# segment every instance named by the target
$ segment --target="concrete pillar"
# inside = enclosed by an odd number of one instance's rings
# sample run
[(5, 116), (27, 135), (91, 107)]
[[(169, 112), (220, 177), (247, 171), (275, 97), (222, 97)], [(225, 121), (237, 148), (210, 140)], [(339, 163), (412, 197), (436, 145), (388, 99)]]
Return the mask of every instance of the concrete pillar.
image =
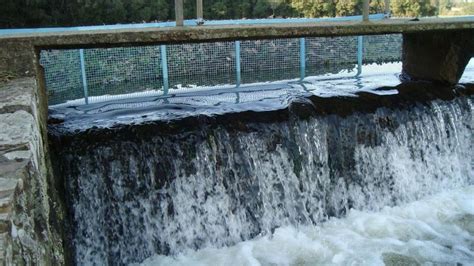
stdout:
[(403, 35), (403, 52), (402, 56), (403, 64), (403, 70), (402, 81), (421, 80), (433, 81), (448, 84), (456, 84), (462, 75), (467, 64), (474, 55), (474, 30), (463, 30), (465, 31), (445, 32), (434, 32), (408, 33)]
[(197, 13), (197, 18), (198, 20), (202, 20), (203, 18), (203, 0), (197, 0), (197, 9), (196, 7)]
[(184, 13), (183, 4), (183, 0), (175, 0), (175, 10), (176, 26), (183, 26), (184, 24)]
[(369, 21), (369, 7), (370, 9), (369, 2), (371, 1), (367, 0), (364, 0), (363, 3), (363, 21)]
[(34, 52), (34, 48), (31, 42), (27, 41), (17, 40), (10, 40), (6, 39), (0, 41), (0, 84), (2, 80), (11, 79), (21, 77), (31, 77), (35, 75), (35, 66), (33, 60)]

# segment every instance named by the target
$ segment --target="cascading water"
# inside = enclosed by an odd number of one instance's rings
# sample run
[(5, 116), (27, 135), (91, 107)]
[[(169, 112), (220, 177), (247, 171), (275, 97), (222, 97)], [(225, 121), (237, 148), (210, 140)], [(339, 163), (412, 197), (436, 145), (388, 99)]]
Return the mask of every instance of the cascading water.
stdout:
[(321, 223), (331, 217), (345, 215), (351, 209), (370, 211), (413, 201), (442, 190), (460, 188), (474, 183), (474, 162), (472, 130), (474, 123), (474, 96), (464, 96), (450, 99), (402, 104), (398, 107), (380, 107), (371, 112), (355, 110), (346, 114), (343, 106), (332, 106), (341, 110), (328, 114), (313, 111), (319, 107), (303, 101), (302, 108), (288, 108), (288, 112), (276, 113), (271, 121), (252, 121), (244, 123), (233, 118), (218, 121), (196, 117), (196, 122), (187, 122), (187, 129), (177, 129), (172, 132), (160, 131), (163, 127), (152, 124), (130, 126), (122, 130), (97, 129), (64, 139), (53, 138), (54, 155), (57, 172), (64, 176), (71, 221), (71, 240), (74, 260), (78, 264), (112, 265), (138, 263), (155, 254), (175, 254), (208, 247), (218, 248), (231, 245), (263, 235), (273, 234), (277, 228), (302, 227)]

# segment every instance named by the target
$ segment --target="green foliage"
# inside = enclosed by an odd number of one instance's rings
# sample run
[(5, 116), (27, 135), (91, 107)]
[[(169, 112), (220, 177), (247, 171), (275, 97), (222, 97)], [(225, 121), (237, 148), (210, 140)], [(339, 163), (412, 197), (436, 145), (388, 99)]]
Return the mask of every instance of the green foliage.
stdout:
[(383, 13), (385, 10), (385, 1), (383, 0), (371, 0), (370, 3), (370, 13)]
[(253, 17), (258, 18), (264, 18), (270, 15), (271, 15), (271, 7), (268, 1), (266, 0), (257, 0), (253, 10)]
[(361, 13), (362, 1), (363, 0), (340, 0), (336, 2), (336, 16), (347, 16)]
[(212, 13), (214, 14), (216, 18), (221, 19), (226, 18), (228, 10), (227, 11), (227, 7), (224, 2), (217, 2), (213, 4), (211, 8)]
[[(0, 28), (21, 27), (35, 27), (58, 26), (89, 25), (124, 23), (135, 23), (155, 21), (165, 21), (174, 20), (174, 0), (2, 0), (0, 11)], [(323, 17), (344, 16), (361, 14), (362, 0), (204, 0), (204, 18), (209, 19), (230, 19), (280, 17)], [(440, 14), (460, 14), (467, 12), (471, 15), (474, 10), (474, 5), (457, 0), (391, 0), (391, 9), (394, 16), (430, 16)], [(190, 19), (196, 17), (196, 0), (184, 0), (185, 18)], [(371, 0), (370, 7), (373, 13), (384, 11), (384, 0)]]
[(415, 1), (411, 0), (392, 0), (391, 3), (392, 12), (395, 16), (406, 17), (429, 16), (436, 15), (437, 11), (436, 2), (429, 0), (419, 0)]
[(296, 9), (299, 12), (305, 17), (331, 17), (335, 15), (335, 1), (317, 0), (292, 0), (291, 3), (292, 7)]
[(474, 2), (465, 1), (461, 0), (439, 0), (440, 4), (439, 9), (439, 14), (442, 15), (474, 15)]

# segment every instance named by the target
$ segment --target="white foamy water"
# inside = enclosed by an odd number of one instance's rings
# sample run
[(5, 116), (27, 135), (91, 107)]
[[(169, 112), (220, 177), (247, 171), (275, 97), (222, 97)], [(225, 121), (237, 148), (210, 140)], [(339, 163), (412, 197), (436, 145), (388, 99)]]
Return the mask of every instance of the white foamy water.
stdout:
[[(438, 100), (401, 109), (378, 108), (374, 113), (358, 113), (344, 117), (328, 116), (271, 123), (251, 123), (252, 130), (238, 131), (221, 127), (169, 135), (156, 132), (148, 135), (131, 131), (107, 135), (107, 140), (78, 137), (74, 142), (61, 144), (62, 153), (56, 158), (65, 158), (60, 162), (67, 179), (67, 192), (73, 217), (73, 250), (76, 265), (128, 265), (146, 260), (153, 264), (249, 265), (253, 262), (265, 265), (306, 265), (345, 264), (360, 259), (359, 265), (381, 263), (384, 259), (399, 262), (429, 259), (467, 264), (472, 257), (473, 242), (467, 226), (449, 227), (463, 222), (470, 226), (474, 211), (465, 208), (473, 204), (450, 197), (473, 192), (450, 192), (437, 201), (386, 210), (387, 206), (402, 206), (441, 193), (474, 185), (474, 162), (472, 130), (474, 109), (471, 97), (461, 97), (448, 101)], [(328, 221), (328, 217), (339, 217), (343, 220)], [(157, 254), (170, 255), (175, 257), (153, 257)], [(410, 257), (400, 257), (403, 251)]]
[(457, 265), (474, 265), (474, 186), (469, 186), (462, 189), (446, 191), (414, 202), (396, 207), (386, 207), (378, 212), (368, 212), (351, 210), (345, 218), (334, 218), (317, 226), (303, 226), (299, 227), (289, 226), (278, 228), (270, 235), (239, 243), (233, 246), (221, 248), (207, 248), (174, 256), (157, 255), (146, 260), (140, 265)]

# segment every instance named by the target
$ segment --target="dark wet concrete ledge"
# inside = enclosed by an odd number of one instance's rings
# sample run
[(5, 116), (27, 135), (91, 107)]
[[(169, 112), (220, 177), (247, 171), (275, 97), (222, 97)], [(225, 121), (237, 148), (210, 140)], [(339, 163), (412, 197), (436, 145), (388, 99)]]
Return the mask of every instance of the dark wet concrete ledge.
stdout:
[(356, 93), (357, 97), (345, 96), (323, 97), (313, 95), (295, 96), (288, 100), (288, 104), (277, 109), (266, 111), (258, 111), (248, 110), (211, 115), (197, 115), (169, 120), (146, 121), (142, 123), (118, 124), (103, 128), (95, 126), (81, 130), (77, 129), (71, 130), (61, 124), (65, 121), (50, 120), (49, 129), (49, 135), (56, 143), (73, 141), (79, 139), (94, 143), (98, 143), (112, 139), (116, 141), (121, 139), (125, 141), (133, 139), (139, 139), (149, 135), (167, 135), (210, 129), (219, 126), (231, 131), (252, 131), (255, 123), (275, 123), (287, 121), (294, 119), (307, 119), (314, 117), (333, 115), (344, 117), (359, 113), (368, 113), (375, 112), (378, 108), (403, 109), (419, 104), (425, 104), (435, 100), (449, 101), (459, 97), (471, 97), (474, 93), (474, 83), (464, 84), (453, 86), (423, 82), (410, 82), (401, 84), (395, 87), (381, 87), (378, 91), (395, 89), (399, 93), (386, 95), (367, 92)]

